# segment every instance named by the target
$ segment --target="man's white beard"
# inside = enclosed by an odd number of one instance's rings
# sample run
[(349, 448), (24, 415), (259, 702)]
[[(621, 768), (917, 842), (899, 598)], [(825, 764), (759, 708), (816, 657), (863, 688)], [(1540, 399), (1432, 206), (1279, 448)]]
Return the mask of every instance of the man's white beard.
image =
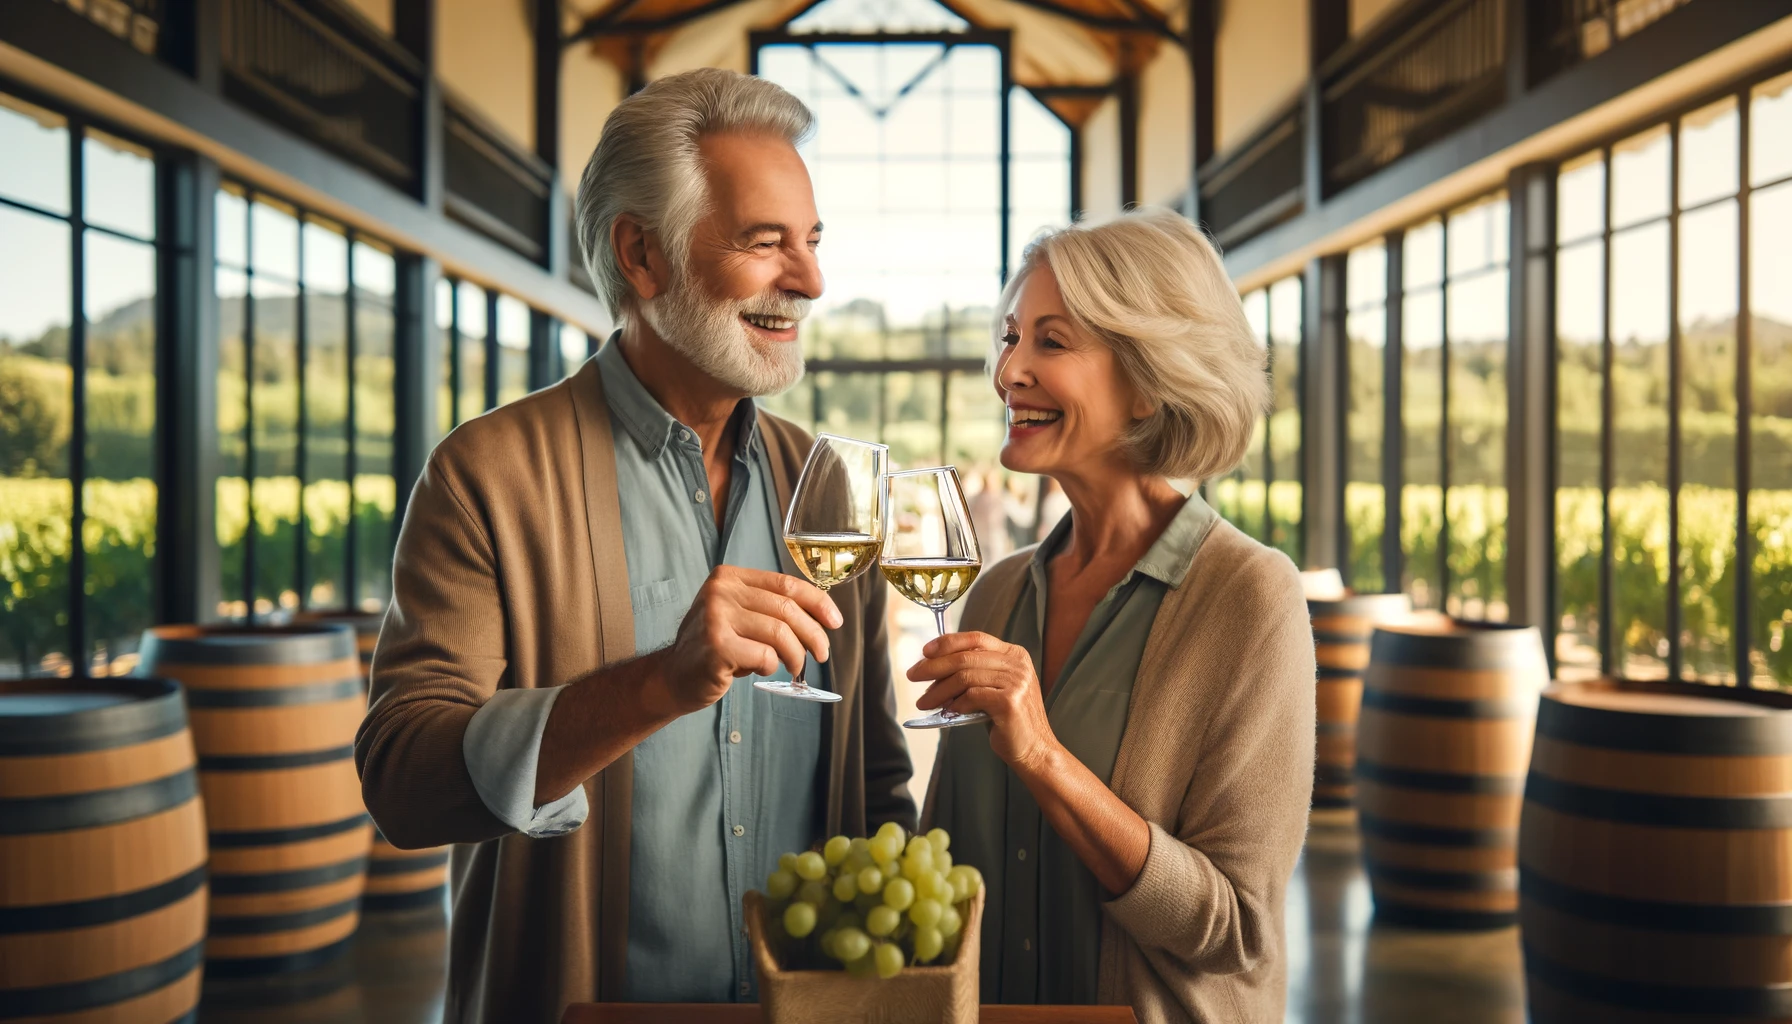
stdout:
[(666, 293), (641, 305), (642, 317), (665, 342), (716, 381), (747, 396), (763, 396), (783, 392), (801, 380), (805, 365), (800, 343), (762, 342), (741, 319), (743, 312), (799, 321), (809, 312), (810, 301), (775, 290), (749, 300), (708, 300), (696, 283), (680, 273)]

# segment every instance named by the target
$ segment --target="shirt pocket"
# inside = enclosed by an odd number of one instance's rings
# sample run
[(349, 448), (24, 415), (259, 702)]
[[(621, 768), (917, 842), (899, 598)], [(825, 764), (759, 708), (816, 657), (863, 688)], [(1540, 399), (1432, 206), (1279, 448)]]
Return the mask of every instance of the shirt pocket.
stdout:
[(630, 586), (631, 607), (636, 623), (637, 647), (643, 652), (661, 648), (674, 640), (686, 609), (681, 599), (681, 590), (676, 579), (670, 578)]

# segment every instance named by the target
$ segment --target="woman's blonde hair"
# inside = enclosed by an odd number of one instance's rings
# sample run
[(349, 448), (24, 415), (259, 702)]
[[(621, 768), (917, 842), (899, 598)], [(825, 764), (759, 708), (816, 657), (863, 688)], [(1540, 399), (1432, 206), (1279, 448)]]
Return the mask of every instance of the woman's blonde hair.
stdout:
[(998, 337), (1026, 279), (1042, 265), (1052, 268), (1069, 314), (1113, 349), (1128, 379), (1156, 411), (1135, 423), (1122, 439), (1128, 455), (1144, 472), (1176, 479), (1204, 480), (1231, 471), (1245, 456), (1256, 422), (1271, 402), (1266, 349), (1253, 333), (1217, 250), (1197, 227), (1168, 208), (1141, 208), (1101, 223), (1076, 225), (1041, 235), (1026, 247), (1020, 267), (1004, 289), (998, 311)]

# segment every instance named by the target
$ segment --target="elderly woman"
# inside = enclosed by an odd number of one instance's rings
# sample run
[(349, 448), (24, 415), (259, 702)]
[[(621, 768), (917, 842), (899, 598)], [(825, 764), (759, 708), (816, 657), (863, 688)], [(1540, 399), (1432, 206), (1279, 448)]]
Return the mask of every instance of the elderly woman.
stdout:
[(930, 788), (928, 816), (952, 834), (954, 860), (980, 867), (988, 884), (981, 959), (983, 1000), (1006, 1003), (1131, 1003), (1141, 1020), (1265, 1024), (1282, 1021), (1286, 979), (1282, 901), (1304, 837), (1314, 758), (1314, 650), (1298, 573), (1287, 557), (1245, 536), (1171, 481), (1217, 477), (1240, 462), (1268, 395), (1265, 362), (1215, 250), (1195, 227), (1168, 211), (1139, 211), (1101, 225), (1071, 227), (1035, 241), (1003, 296), (1004, 327), (994, 361), (994, 384), (1010, 413), (1001, 462), (1012, 471), (1046, 474), (1062, 487), (1072, 509), (1043, 542), (988, 567), (967, 598), (961, 631), (930, 642), (908, 678), (931, 683), (918, 706), (989, 713), (988, 726), (952, 729), (944, 737)]

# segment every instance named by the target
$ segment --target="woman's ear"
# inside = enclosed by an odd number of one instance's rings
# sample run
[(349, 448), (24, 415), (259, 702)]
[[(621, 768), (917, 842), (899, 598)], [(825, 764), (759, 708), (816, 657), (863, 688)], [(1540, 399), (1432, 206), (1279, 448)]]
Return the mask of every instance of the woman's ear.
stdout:
[(612, 226), (610, 241), (617, 258), (619, 270), (631, 286), (640, 302), (649, 302), (668, 287), (664, 272), (666, 264), (656, 236), (638, 219), (631, 215), (624, 214), (617, 217)]
[(1155, 415), (1160, 408), (1160, 404), (1151, 400), (1135, 389), (1130, 412), (1132, 417), (1135, 421), (1147, 419)]

